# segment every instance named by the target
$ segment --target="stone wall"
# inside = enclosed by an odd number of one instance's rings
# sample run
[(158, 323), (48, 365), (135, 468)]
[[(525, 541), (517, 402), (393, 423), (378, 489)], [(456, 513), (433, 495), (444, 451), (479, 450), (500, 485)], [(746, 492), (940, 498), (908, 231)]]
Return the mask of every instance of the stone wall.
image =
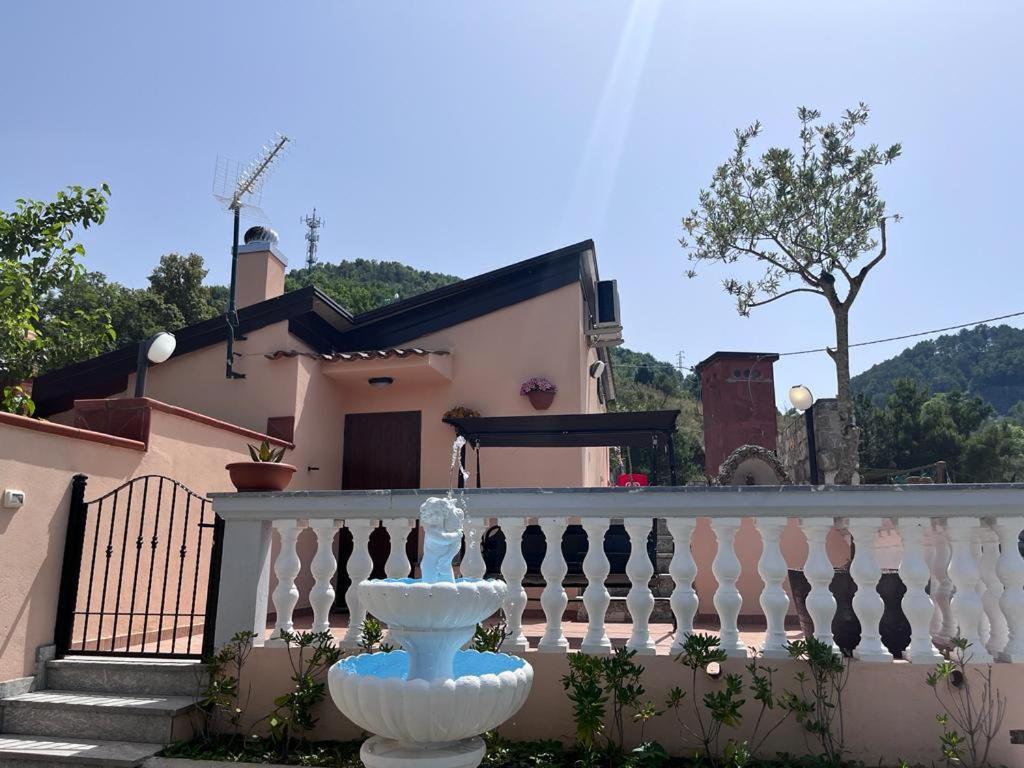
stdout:
[[(813, 404), (814, 433), (817, 451), (819, 484), (834, 484), (843, 448), (837, 399), (824, 397)], [(782, 422), (778, 439), (778, 456), (794, 484), (807, 484), (811, 483), (805, 417), (801, 415), (795, 418), (785, 418)]]

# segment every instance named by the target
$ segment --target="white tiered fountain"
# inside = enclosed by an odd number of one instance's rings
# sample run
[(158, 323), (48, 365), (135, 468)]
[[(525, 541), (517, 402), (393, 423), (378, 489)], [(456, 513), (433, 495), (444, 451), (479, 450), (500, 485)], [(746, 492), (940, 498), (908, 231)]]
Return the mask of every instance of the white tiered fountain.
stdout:
[(420, 518), (425, 534), (422, 579), (386, 579), (360, 582), (358, 596), (369, 613), (388, 625), (391, 638), (403, 649), (385, 653), (362, 654), (344, 659), (330, 670), (328, 681), (333, 701), (352, 722), (375, 735), (364, 743), (360, 756), (366, 768), (477, 768), (486, 754), (481, 734), (509, 719), (523, 705), (532, 684), (533, 670), (524, 659), (506, 654), (460, 650), (474, 634), (475, 626), (498, 610), (506, 594), (506, 585), (499, 581), (454, 577), (452, 562), (461, 545), (464, 513), (450, 494), (445, 498), (430, 497), (421, 507)]

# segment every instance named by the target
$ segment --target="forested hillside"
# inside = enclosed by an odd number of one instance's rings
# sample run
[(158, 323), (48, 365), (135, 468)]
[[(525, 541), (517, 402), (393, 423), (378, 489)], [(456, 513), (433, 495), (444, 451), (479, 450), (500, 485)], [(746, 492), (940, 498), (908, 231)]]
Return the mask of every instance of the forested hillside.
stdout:
[(992, 405), (998, 414), (1006, 414), (1017, 403), (1024, 400), (1024, 330), (1004, 325), (994, 326), (981, 325), (918, 343), (890, 359), (876, 365), (852, 379), (854, 393), (864, 396), (880, 407), (892, 391), (897, 380), (912, 379), (933, 393), (959, 391), (979, 396)]

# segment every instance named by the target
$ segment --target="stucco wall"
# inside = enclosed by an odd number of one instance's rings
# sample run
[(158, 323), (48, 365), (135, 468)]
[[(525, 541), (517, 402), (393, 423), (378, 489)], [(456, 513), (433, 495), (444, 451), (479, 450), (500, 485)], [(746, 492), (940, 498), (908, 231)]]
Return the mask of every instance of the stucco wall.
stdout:
[(91, 500), (131, 478), (150, 473), (165, 475), (179, 480), (201, 494), (231, 489), (224, 464), (244, 458), (246, 438), (236, 433), (155, 410), (152, 414), (149, 451), (141, 443), (70, 429), (40, 431), (48, 427), (21, 417), (6, 417), (0, 424), (0, 490), (14, 488), (26, 492), (26, 504), (18, 509), (0, 509), (0, 681), (33, 674), (36, 648), (52, 642), (72, 478), (79, 473), (89, 476), (86, 499)]

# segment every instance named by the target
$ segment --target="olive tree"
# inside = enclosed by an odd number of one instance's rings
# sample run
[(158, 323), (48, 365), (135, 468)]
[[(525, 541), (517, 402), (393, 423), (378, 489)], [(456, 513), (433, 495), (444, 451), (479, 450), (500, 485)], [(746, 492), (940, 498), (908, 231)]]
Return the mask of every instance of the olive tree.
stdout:
[[(851, 483), (856, 468), (857, 438), (850, 381), (849, 342), (849, 315), (868, 275), (887, 255), (886, 224), (900, 217), (888, 213), (875, 178), (876, 168), (892, 163), (901, 153), (900, 143), (881, 150), (876, 144), (855, 148), (856, 130), (868, 121), (869, 108), (863, 104), (846, 112), (838, 122), (823, 122), (819, 110), (799, 108), (799, 148), (772, 147), (756, 158), (750, 147), (762, 130), (759, 122), (736, 132), (736, 148), (730, 157), (716, 169), (709, 187), (700, 191), (697, 205), (683, 220), (685, 235), (679, 240), (691, 263), (709, 262), (749, 269), (754, 275), (737, 274), (723, 280), (724, 291), (735, 298), (738, 312), (747, 317), (752, 309), (800, 292), (820, 296), (827, 302), (835, 322), (835, 345), (827, 350), (836, 368), (839, 410), (844, 432), (844, 445), (836, 483)], [(691, 265), (687, 277), (697, 275)]]

